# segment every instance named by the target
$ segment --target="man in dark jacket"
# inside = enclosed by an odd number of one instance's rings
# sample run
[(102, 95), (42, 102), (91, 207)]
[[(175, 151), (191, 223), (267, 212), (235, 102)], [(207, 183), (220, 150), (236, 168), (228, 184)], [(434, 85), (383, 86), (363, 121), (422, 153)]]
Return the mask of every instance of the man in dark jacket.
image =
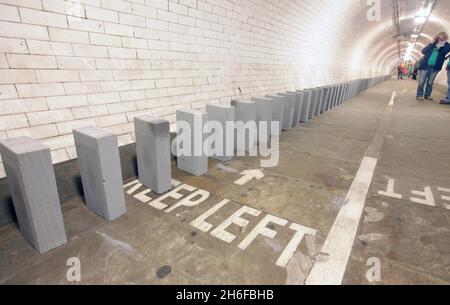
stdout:
[(449, 37), (446, 33), (442, 32), (437, 35), (433, 43), (424, 48), (422, 52), (425, 56), (423, 61), (420, 66), (419, 71), (419, 85), (417, 93), (417, 100), (424, 100), (424, 98), (428, 100), (434, 100), (431, 96), (434, 82), (445, 61), (445, 57), (450, 51), (450, 44), (447, 42)]
[[(448, 91), (447, 95), (445, 99), (441, 101), (441, 104), (450, 105), (450, 59), (447, 65), (448, 84)], [(445, 58), (448, 59), (450, 58), (450, 57)]]

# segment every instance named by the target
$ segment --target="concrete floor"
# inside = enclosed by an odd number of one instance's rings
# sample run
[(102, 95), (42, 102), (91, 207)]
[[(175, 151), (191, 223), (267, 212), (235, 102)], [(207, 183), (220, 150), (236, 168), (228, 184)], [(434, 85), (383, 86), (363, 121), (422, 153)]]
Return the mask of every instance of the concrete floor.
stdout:
[[(181, 207), (170, 213), (158, 210), (134, 198), (144, 187), (127, 197), (128, 214), (110, 224), (98, 217), (85, 207), (82, 200), (75, 200), (63, 206), (63, 214), (69, 240), (67, 244), (44, 255), (39, 255), (23, 238), (14, 224), (0, 228), (0, 284), (66, 284), (67, 260), (71, 257), (78, 257), (81, 262), (81, 284), (303, 284), (316, 259), (342, 205), (365, 154), (386, 114), (393, 90), (398, 92), (378, 154), (378, 162), (372, 182), (344, 278), (344, 284), (368, 284), (366, 263), (369, 258), (377, 258), (381, 263), (381, 278), (378, 284), (450, 284), (450, 201), (446, 200), (450, 193), (441, 190), (450, 188), (450, 108), (431, 102), (417, 103), (414, 97), (416, 83), (409, 81), (389, 81), (360, 94), (348, 103), (318, 117), (282, 135), (280, 163), (278, 167), (264, 170), (265, 177), (240, 186), (233, 183), (242, 171), (259, 167), (259, 158), (238, 158), (225, 164), (211, 160), (209, 173), (202, 177), (194, 177), (173, 168), (174, 179), (212, 193), (206, 201), (194, 207)], [(285, 269), (275, 264), (294, 233), (288, 226), (268, 225), (279, 233), (273, 238), (259, 236), (243, 251), (237, 246), (267, 213), (319, 231), (315, 237), (308, 235), (303, 239)], [(233, 224), (226, 230), (237, 237), (229, 243), (194, 228), (190, 222), (225, 198), (232, 201), (206, 220), (215, 228), (244, 205), (263, 211), (259, 216), (243, 215), (249, 222), (245, 229)], [(434, 198), (434, 206), (419, 203), (409, 197), (425, 199), (415, 191), (424, 192), (425, 187), (430, 187)], [(378, 193), (386, 190), (389, 178), (394, 179), (395, 193), (402, 195), (401, 200)]]

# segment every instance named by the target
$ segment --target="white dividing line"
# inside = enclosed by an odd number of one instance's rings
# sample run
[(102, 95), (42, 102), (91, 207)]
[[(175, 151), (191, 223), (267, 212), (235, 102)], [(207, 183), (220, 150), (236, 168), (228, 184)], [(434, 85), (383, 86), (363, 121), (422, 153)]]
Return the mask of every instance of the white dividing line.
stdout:
[(377, 158), (364, 157), (357, 174), (348, 192), (345, 200), (345, 204), (341, 209), (333, 225), (321, 250), (321, 254), (325, 256), (323, 261), (317, 261), (314, 265), (305, 283), (308, 285), (341, 285), (356, 235), (361, 216), (363, 211), (367, 194), (372, 181), (377, 162)]
[(385, 109), (380, 125), (373, 139), (366, 152), (356, 176), (347, 194), (344, 205), (339, 212), (323, 246), (321, 252), (323, 259), (316, 261), (313, 267), (305, 282), (308, 285), (338, 285), (342, 284), (343, 279), (351, 253), (364, 207), (366, 198), (371, 184), (380, 153), (380, 149), (385, 135), (388, 128), (391, 115), (393, 110), (392, 106), (397, 95), (397, 90), (394, 90), (389, 105)]
[(395, 89), (391, 97), (391, 99), (389, 103), (389, 106), (394, 106), (394, 102), (396, 97), (397, 97), (397, 92)]

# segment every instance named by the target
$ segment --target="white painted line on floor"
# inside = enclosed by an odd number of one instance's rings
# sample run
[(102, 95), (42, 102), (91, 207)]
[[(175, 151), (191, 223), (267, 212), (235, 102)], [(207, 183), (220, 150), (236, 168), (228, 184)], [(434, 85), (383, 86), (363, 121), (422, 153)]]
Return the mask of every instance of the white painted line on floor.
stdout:
[(397, 97), (397, 92), (395, 89), (394, 92), (392, 94), (391, 99), (389, 103), (389, 106), (394, 106), (394, 102), (396, 97)]
[[(448, 193), (450, 193), (450, 189), (439, 187), (438, 186), (438, 191)], [(445, 195), (441, 196), (441, 199), (446, 201), (450, 201), (450, 196), (443, 196)], [(444, 207), (449, 210), (450, 210), (450, 205), (444, 203)]]
[(372, 181), (377, 162), (377, 158), (364, 157), (357, 174), (348, 192), (345, 200), (345, 204), (341, 209), (332, 227), (322, 248), (321, 253), (325, 256), (323, 261), (317, 261), (314, 265), (305, 283), (308, 285), (341, 285), (356, 235), (361, 216), (363, 211), (367, 194)]
[(378, 194), (381, 195), (397, 199), (402, 199), (403, 196), (400, 194), (395, 193), (395, 179), (389, 178), (388, 179), (388, 183), (386, 191), (379, 191)]
[(393, 108), (392, 106), (397, 95), (397, 90), (394, 90), (390, 103), (386, 107), (379, 127), (372, 141), (367, 150), (354, 180), (347, 194), (344, 205), (339, 212), (323, 246), (320, 254), (322, 259), (316, 261), (305, 282), (308, 285), (338, 285), (342, 284), (343, 279), (351, 253), (364, 207), (366, 198), (372, 181), (380, 152), (380, 149), (388, 127)]
[(410, 192), (414, 195), (424, 197), (424, 199), (420, 198), (412, 197), (410, 197), (410, 201), (416, 203), (431, 206), (436, 206), (433, 193), (431, 187), (427, 186), (428, 187), (425, 187), (423, 192), (421, 191), (413, 190)]
[(316, 236), (318, 232), (317, 230), (293, 223), (290, 225), (290, 229), (297, 231), (294, 236), (282, 253), (276, 263), (276, 265), (285, 268), (286, 266), (292, 258), (298, 246), (305, 236), (306, 235)]
[(240, 173), (240, 175), (244, 175), (241, 178), (234, 182), (236, 184), (242, 186), (254, 179), (260, 180), (261, 179), (264, 177), (264, 173), (260, 170), (258, 169), (254, 169), (256, 170), (247, 170)]

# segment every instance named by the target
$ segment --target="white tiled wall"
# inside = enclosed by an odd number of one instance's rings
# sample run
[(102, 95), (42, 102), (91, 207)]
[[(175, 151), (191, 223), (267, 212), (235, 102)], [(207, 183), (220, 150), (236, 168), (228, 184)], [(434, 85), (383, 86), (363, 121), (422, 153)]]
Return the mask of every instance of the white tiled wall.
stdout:
[(28, 135), (40, 140), (51, 148), (54, 162), (61, 162), (76, 157), (71, 132), (72, 128), (88, 125), (95, 125), (117, 133), (121, 145), (132, 143), (134, 139), (132, 120), (134, 116), (149, 113), (174, 121), (176, 108), (203, 108), (206, 103), (228, 103), (233, 98), (244, 98), (357, 78), (384, 74), (386, 71), (375, 71), (363, 61), (357, 69), (351, 59), (352, 49), (361, 31), (366, 7), (358, 0), (322, 1), (310, 0), (120, 0), (0, 0), (0, 138)]

